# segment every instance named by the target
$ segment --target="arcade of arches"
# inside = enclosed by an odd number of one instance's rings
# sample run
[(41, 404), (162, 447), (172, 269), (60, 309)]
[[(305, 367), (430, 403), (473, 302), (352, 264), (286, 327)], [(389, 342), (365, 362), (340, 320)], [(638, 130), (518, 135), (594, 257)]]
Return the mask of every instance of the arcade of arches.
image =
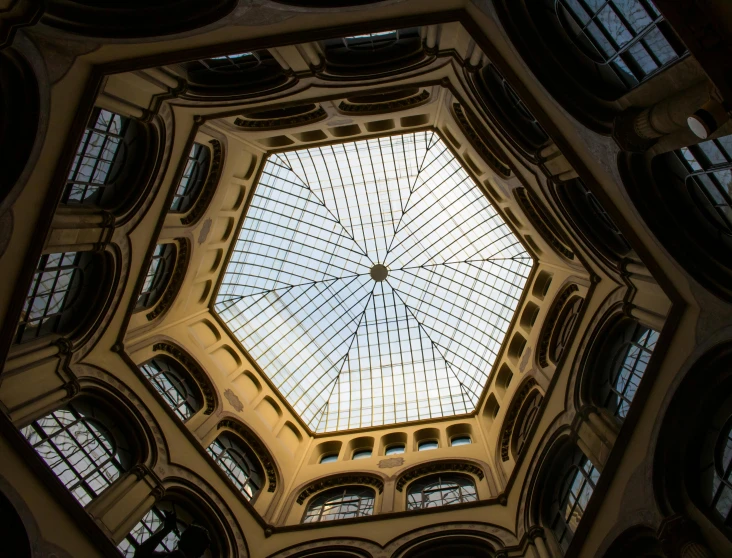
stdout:
[(0, 1), (0, 270), (0, 557), (130, 557), (175, 551), (184, 534), (208, 532), (206, 558), (650, 557), (690, 558), (732, 555), (732, 86), (732, 9), (728, 1), (622, 0), (233, 0), (95, 3), (84, 0)]

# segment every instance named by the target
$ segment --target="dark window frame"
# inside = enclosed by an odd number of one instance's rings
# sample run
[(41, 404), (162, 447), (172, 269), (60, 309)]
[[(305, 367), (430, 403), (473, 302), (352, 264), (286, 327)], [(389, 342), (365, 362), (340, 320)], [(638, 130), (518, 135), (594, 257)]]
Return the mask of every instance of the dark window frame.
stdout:
[[(407, 502), (406, 509), (409, 511), (440, 507), (476, 501), (478, 500), (477, 487), (473, 478), (466, 475), (448, 473), (427, 476), (412, 482), (407, 491)], [(457, 500), (447, 498), (448, 493), (457, 491)], [(430, 498), (435, 494), (439, 495), (439, 500), (435, 501)]]
[[(233, 483), (247, 500), (253, 501), (261, 491), (264, 485), (262, 468), (250, 448), (241, 440), (231, 433), (225, 432), (217, 437), (207, 448), (207, 452), (221, 470)], [(244, 475), (243, 481), (239, 475)]]
[(202, 407), (202, 396), (197, 384), (183, 366), (169, 358), (159, 355), (147, 361), (139, 366), (140, 370), (153, 388), (165, 401), (178, 418), (185, 422), (197, 413)]
[(310, 500), (302, 519), (301, 523), (317, 523), (327, 521), (333, 521), (374, 515), (374, 511), (376, 495), (374, 489), (368, 487), (355, 485), (351, 486), (338, 487), (319, 493)]
[(177, 213), (184, 213), (188, 211), (192, 208), (203, 188), (210, 169), (211, 155), (211, 151), (209, 147), (198, 142), (194, 142), (188, 155), (183, 174), (179, 182), (169, 209), (170, 212)]
[(178, 250), (176, 243), (173, 242), (169, 243), (157, 244), (154, 250), (146, 273), (144, 282), (136, 304), (136, 310), (148, 309), (154, 307), (160, 299), (169, 283), (177, 260)]

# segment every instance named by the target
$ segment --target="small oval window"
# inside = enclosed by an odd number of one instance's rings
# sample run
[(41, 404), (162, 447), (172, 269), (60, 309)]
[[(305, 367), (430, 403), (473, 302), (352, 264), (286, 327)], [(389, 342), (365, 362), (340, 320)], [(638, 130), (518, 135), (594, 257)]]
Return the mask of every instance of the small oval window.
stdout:
[(405, 445), (403, 444), (397, 444), (390, 446), (386, 449), (385, 454), (386, 456), (392, 455), (403, 454), (405, 451)]
[(337, 454), (326, 454), (328, 455), (323, 455), (320, 459), (319, 463), (323, 464), (324, 463), (330, 463), (335, 462), (339, 459)]
[(468, 445), (472, 443), (471, 437), (469, 436), (456, 436), (451, 439), (451, 446), (457, 446)]
[(358, 450), (354, 451), (352, 458), (353, 460), (364, 459), (370, 458), (372, 454), (372, 450), (370, 449), (361, 449), (363, 450)]
[(418, 447), (418, 451), (422, 451), (438, 449), (439, 446), (437, 441), (433, 440), (429, 440), (431, 441), (424, 441), (419, 443)]

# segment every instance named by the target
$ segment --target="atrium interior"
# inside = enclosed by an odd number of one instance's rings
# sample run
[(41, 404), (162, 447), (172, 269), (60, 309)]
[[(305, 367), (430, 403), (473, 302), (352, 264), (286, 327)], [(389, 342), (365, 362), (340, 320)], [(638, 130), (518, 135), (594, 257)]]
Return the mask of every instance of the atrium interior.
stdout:
[(0, 138), (5, 162), (0, 184), (0, 364), (0, 531), (8, 557), (405, 558), (713, 557), (732, 555), (732, 6), (723, 0), (681, 3), (671, 0), (168, 0), (162, 3), (15, 0), (0, 10)]

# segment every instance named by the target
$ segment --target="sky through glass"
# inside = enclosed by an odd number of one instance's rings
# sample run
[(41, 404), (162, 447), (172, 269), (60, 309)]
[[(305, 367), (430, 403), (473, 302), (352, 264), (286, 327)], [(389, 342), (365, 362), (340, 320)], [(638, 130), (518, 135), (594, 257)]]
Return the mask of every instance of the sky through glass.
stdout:
[(473, 412), (484, 388), (534, 262), (436, 132), (428, 131), (294, 151), (271, 155), (266, 162), (217, 295), (215, 310), (312, 431), (329, 432)]

